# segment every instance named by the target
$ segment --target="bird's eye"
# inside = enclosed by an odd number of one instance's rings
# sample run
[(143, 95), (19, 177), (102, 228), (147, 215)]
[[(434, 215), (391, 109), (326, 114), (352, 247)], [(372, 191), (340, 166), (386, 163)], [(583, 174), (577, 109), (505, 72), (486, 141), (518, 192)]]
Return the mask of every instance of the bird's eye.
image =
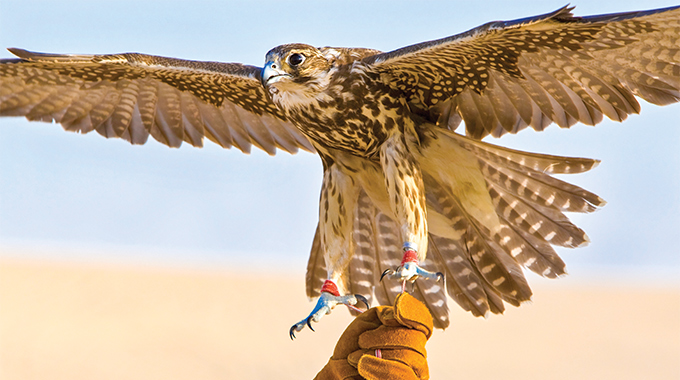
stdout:
[(303, 63), (304, 62), (305, 58), (302, 54), (296, 53), (294, 53), (289, 56), (288, 61), (290, 66), (292, 67), (296, 67)]

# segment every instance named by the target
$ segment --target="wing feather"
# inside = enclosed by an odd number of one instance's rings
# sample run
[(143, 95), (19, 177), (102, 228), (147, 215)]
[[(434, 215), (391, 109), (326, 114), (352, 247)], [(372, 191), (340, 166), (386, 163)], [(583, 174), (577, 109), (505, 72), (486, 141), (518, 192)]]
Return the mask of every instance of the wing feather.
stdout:
[(182, 92), (180, 95), (182, 114), (182, 123), (184, 127), (184, 141), (194, 146), (198, 147), (202, 147), (202, 138), (205, 134), (205, 128), (200, 113), (200, 111), (197, 105), (194, 97), (189, 94)]
[(66, 55), (35, 53), (19, 49), (9, 49), (21, 59), (0, 60), (0, 116), (25, 116), (30, 120), (55, 121), (62, 124), (66, 130), (84, 133), (94, 130), (106, 137), (124, 138), (134, 144), (143, 144), (150, 133), (158, 142), (178, 148), (183, 142), (202, 147), (203, 136), (226, 148), (233, 146), (247, 153), (253, 145), (273, 155), (278, 149), (293, 153), (300, 149), (315, 151), (310, 143), (276, 108), (267, 97), (259, 79), (261, 69), (242, 64), (190, 61), (131, 53), (108, 55)]
[(506, 131), (512, 133), (527, 126), (527, 125), (522, 119), (519, 112), (520, 111), (511, 99), (507, 95), (505, 91), (495, 84), (495, 79), (489, 79), (493, 83), (488, 87), (487, 98), (490, 104), (490, 108), (494, 113), (501, 127)]
[(461, 34), (367, 57), (362, 61), (393, 89), (402, 92), (417, 113), (447, 129), (455, 129), (459, 121), (454, 115), (458, 114), (465, 122), (467, 135), (477, 139), (490, 135), (498, 137), (506, 133), (515, 133), (529, 125), (539, 131), (554, 123), (566, 128), (578, 122), (594, 125), (601, 121), (603, 114), (614, 121), (622, 121), (630, 114), (639, 112), (641, 108), (635, 96), (656, 104), (668, 104), (680, 101), (680, 7), (585, 17), (574, 17), (570, 8), (565, 7), (547, 14), (513, 21), (489, 23)]
[[(514, 80), (507, 78), (501, 78), (501, 74), (492, 72), (490, 76), (490, 91), (495, 91), (505, 95), (505, 104), (511, 104), (514, 108), (515, 112), (508, 110), (519, 118), (518, 123), (510, 128), (507, 132), (515, 133), (531, 124), (536, 106), (534, 102), (529, 97)], [(500, 94), (498, 99), (501, 99)]]
[[(231, 118), (232, 114), (227, 112), (227, 118), (225, 119), (219, 109), (203, 102), (199, 102), (198, 106), (205, 125), (206, 137), (215, 143), (225, 148), (229, 148), (235, 146), (240, 150), (246, 153), (250, 153), (249, 145), (243, 146), (239, 145), (232, 137), (232, 133), (230, 131), (230, 126), (239, 121)], [(227, 102), (224, 107), (232, 107)]]
[(577, 122), (579, 115), (578, 110), (568, 93), (563, 84), (553, 77), (549, 75), (538, 67), (532, 66), (527, 69), (525, 73), (527, 81), (531, 82), (533, 86), (537, 86), (543, 90), (550, 105), (551, 112), (549, 116), (557, 125), (563, 128), (568, 128)]
[(271, 155), (275, 154), (277, 145), (272, 135), (267, 126), (264, 125), (260, 117), (256, 115), (246, 111), (239, 107), (234, 107), (234, 108), (240, 119), (242, 125), (248, 136), (250, 136), (252, 142), (257, 146)]
[(158, 88), (160, 83), (152, 80), (144, 79), (140, 89), (137, 107), (139, 111), (141, 124), (139, 127), (130, 129), (136, 130), (136, 134), (141, 137), (136, 143), (142, 144), (146, 142), (151, 131), (154, 127), (156, 122), (156, 105), (158, 101)]
[(181, 103), (179, 93), (169, 86), (164, 84), (159, 85), (156, 121), (155, 126), (151, 131), (152, 136), (158, 141), (171, 147), (179, 147), (182, 143), (184, 135), (183, 131)]
[[(122, 137), (126, 135), (130, 137), (129, 128), (131, 122), (135, 111), (139, 92), (139, 84), (130, 80), (122, 90), (120, 100), (115, 106), (111, 117), (111, 121), (116, 137)], [(62, 97), (63, 104), (57, 108), (62, 109), (72, 102)], [(59, 120), (57, 117), (55, 120)], [(130, 141), (129, 137), (127, 140)], [(77, 93), (77, 91), (72, 92)]]
[(46, 88), (41, 88), (33, 86), (27, 86), (19, 89), (18, 93), (11, 94), (5, 98), (0, 106), (0, 115), (5, 116), (20, 116), (28, 114), (36, 105), (49, 96), (56, 92), (55, 90)]
[(111, 126), (107, 127), (106, 122), (112, 115), (116, 105), (120, 99), (121, 93), (113, 89), (107, 89), (107, 90), (102, 101), (94, 106), (90, 113), (90, 117), (94, 128), (100, 135), (109, 138), (117, 137), (114, 132)]

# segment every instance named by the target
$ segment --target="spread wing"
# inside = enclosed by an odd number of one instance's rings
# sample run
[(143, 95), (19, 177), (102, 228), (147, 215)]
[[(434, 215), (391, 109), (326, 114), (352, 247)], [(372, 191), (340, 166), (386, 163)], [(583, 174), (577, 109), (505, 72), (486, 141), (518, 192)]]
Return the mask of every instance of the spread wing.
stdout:
[(412, 109), (430, 121), (454, 130), (464, 119), (467, 134), (477, 139), (490, 134), (497, 137), (509, 132), (514, 133), (528, 126), (540, 131), (553, 122), (562, 127), (568, 127), (578, 122), (593, 125), (601, 121), (604, 115), (613, 120), (622, 121), (629, 114), (641, 111), (635, 95), (653, 104), (663, 105), (680, 101), (680, 7), (586, 17), (574, 17), (570, 8), (565, 7), (549, 14), (506, 22), (492, 22), (455, 36), (410, 46), (363, 59), (391, 87), (405, 93)]
[(144, 144), (150, 135), (158, 141), (172, 147), (179, 147), (183, 142), (202, 147), (203, 136), (225, 148), (235, 147), (248, 154), (252, 144), (273, 155), (277, 148), (294, 154), (299, 148), (313, 152), (312, 145), (275, 107), (267, 97), (260, 82), (260, 68), (234, 63), (199, 62), (131, 53), (110, 55), (61, 55), (34, 53), (18, 49), (9, 50), (21, 59), (0, 60), (0, 116), (25, 116), (29, 119), (60, 123), (66, 130), (83, 133), (95, 130), (102, 136), (122, 138), (134, 144)]

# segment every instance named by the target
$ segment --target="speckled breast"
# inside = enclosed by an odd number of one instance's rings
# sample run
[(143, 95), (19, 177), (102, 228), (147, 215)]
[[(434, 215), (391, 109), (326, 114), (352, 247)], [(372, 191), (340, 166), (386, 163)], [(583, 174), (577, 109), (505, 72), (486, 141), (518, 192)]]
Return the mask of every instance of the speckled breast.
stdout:
[(382, 143), (395, 131), (403, 129), (404, 124), (410, 122), (404, 103), (378, 88), (371, 90), (370, 85), (363, 82), (361, 86), (343, 86), (343, 91), (337, 91), (339, 86), (334, 87), (337, 92), (327, 97), (334, 100), (319, 103), (316, 107), (308, 107), (292, 114), (291, 118), (304, 134), (317, 145), (333, 149), (342, 150), (358, 156), (367, 157), (376, 157)]

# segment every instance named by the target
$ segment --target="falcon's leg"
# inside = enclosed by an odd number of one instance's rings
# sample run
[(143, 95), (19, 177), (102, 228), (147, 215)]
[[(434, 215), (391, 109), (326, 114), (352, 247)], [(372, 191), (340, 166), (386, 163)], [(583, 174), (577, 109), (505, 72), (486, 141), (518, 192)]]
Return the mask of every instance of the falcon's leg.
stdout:
[(336, 305), (343, 304), (349, 308), (361, 312), (365, 311), (353, 306), (362, 301), (367, 310), (369, 307), (368, 300), (364, 297), (358, 294), (352, 295), (340, 296), (339, 292), (335, 283), (331, 280), (326, 280), (321, 289), (321, 293), (316, 305), (310, 314), (304, 319), (295, 324), (291, 327), (289, 332), (291, 339), (295, 339), (295, 332), (301, 331), (306, 325), (314, 332), (311, 322), (318, 322), (324, 315), (329, 314)]
[(307, 324), (312, 330), (311, 321), (318, 322), (324, 315), (329, 314), (336, 305), (343, 304), (350, 308), (357, 309), (354, 305), (362, 301), (368, 309), (368, 302), (366, 298), (360, 295), (349, 295), (341, 296), (338, 288), (345, 289), (346, 274), (354, 249), (352, 234), (354, 217), (354, 211), (360, 188), (355, 180), (346, 174), (335, 162), (325, 168), (320, 200), (320, 210), (319, 223), (321, 238), (321, 245), (328, 271), (328, 278), (321, 289), (321, 293), (316, 305), (309, 316), (292, 326), (290, 330), (291, 339), (295, 337), (294, 332), (301, 331)]
[(387, 140), (381, 147), (380, 158), (382, 168), (385, 175), (385, 180), (391, 208), (394, 213), (396, 222), (401, 226), (401, 231), (404, 238), (404, 255), (401, 265), (394, 270), (388, 269), (382, 274), (381, 278), (387, 275), (391, 277), (402, 281), (402, 291), (404, 291), (406, 281), (412, 282), (421, 277), (435, 280), (444, 279), (442, 274), (427, 271), (418, 266), (418, 262), (425, 259), (427, 251), (428, 235), (426, 207), (426, 201), (421, 170), (405, 141), (405, 136), (401, 133), (396, 133)]

